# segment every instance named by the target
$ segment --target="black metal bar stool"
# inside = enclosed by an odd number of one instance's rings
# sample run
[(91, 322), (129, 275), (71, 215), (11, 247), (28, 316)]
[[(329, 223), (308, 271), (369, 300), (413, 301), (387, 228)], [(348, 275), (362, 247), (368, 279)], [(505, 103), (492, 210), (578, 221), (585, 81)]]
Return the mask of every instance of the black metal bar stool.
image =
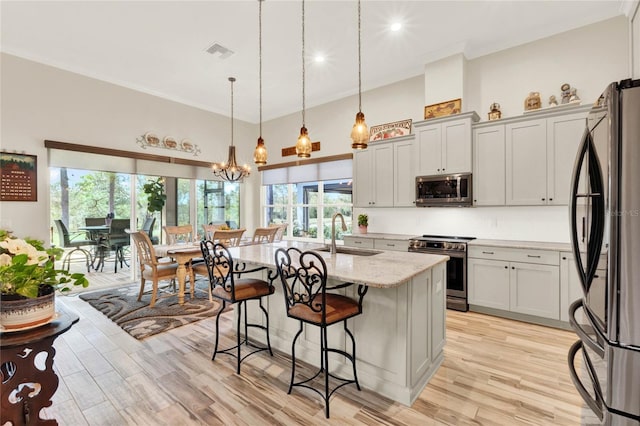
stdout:
[[(311, 251), (302, 252), (295, 247), (287, 249), (281, 248), (276, 251), (275, 256), (277, 271), (282, 283), (288, 317), (299, 320), (299, 329), (292, 342), (292, 367), (290, 384), (288, 394), (292, 391), (293, 386), (305, 387), (319, 394), (325, 402), (325, 416), (329, 419), (329, 399), (334, 392), (343, 386), (354, 383), (360, 391), (356, 367), (356, 343), (353, 335), (347, 326), (347, 320), (362, 313), (362, 302), (368, 288), (362, 285), (358, 287), (358, 301), (342, 295), (327, 292), (327, 290), (333, 290), (355, 285), (351, 282), (327, 287), (327, 269), (325, 261), (318, 253)], [(312, 377), (294, 382), (296, 365), (295, 344), (303, 329), (303, 323), (320, 327), (320, 368)], [(342, 321), (345, 333), (352, 340), (352, 353), (328, 346), (327, 327)], [(343, 378), (329, 372), (328, 364), (329, 352), (337, 353), (351, 361), (353, 369), (353, 378)], [(324, 389), (321, 391), (307, 384), (324, 372)], [(330, 377), (342, 382), (329, 391), (329, 381)]]
[[(228, 354), (237, 358), (237, 373), (240, 374), (240, 365), (242, 360), (255, 353), (266, 350), (273, 356), (269, 334), (269, 315), (262, 303), (262, 297), (274, 294), (274, 287), (269, 282), (254, 278), (240, 278), (241, 274), (255, 272), (266, 268), (262, 267), (248, 270), (242, 265), (234, 264), (234, 260), (225, 246), (219, 243), (214, 243), (209, 240), (203, 240), (201, 244), (202, 253), (208, 271), (211, 289), (211, 296), (222, 300), (222, 306), (216, 318), (216, 330), (215, 345), (212, 360), (220, 353)], [(222, 350), (218, 350), (219, 336), (219, 319), (227, 304), (234, 304), (238, 304), (236, 335), (237, 341), (236, 346)], [(258, 300), (261, 309), (266, 319), (266, 325), (252, 323), (248, 323), (246, 302), (249, 300)], [(266, 330), (267, 347), (258, 346), (249, 341), (248, 332), (249, 327)], [(254, 350), (241, 357), (241, 345), (253, 346)], [(240, 335), (244, 304), (244, 340)]]

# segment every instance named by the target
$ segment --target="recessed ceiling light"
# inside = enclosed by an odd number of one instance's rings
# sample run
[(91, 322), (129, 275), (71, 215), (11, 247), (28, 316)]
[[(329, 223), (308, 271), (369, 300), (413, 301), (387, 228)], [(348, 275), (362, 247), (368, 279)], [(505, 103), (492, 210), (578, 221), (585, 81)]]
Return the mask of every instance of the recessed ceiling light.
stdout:
[(402, 24), (398, 22), (394, 23), (390, 26), (391, 31), (398, 31), (402, 28)]
[(325, 61), (325, 57), (324, 56), (319, 54), (320, 55), (316, 55), (314, 59), (316, 63), (321, 63)]

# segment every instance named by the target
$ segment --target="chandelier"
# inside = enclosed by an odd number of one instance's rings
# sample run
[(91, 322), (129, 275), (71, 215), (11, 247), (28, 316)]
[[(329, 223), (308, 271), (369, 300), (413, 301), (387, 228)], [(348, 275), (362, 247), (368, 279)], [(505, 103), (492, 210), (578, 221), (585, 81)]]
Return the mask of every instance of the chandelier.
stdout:
[(259, 6), (259, 18), (258, 22), (259, 26), (259, 136), (256, 147), (254, 151), (254, 163), (259, 166), (267, 164), (267, 152), (262, 135), (262, 2), (265, 0), (258, 0)]
[(311, 156), (312, 146), (305, 123), (305, 1), (302, 0), (302, 125), (300, 132), (295, 148), (297, 156), (301, 158), (308, 158)]
[(353, 126), (351, 134), (352, 144), (352, 149), (366, 149), (368, 144), (369, 136), (369, 132), (365, 120), (364, 112), (362, 114), (361, 99), (362, 86), (361, 81), (361, 5), (360, 0), (358, 0), (358, 77), (359, 89), (358, 93), (359, 103), (359, 111), (356, 115), (355, 123)]
[(233, 93), (233, 84), (236, 80), (234, 76), (228, 78), (231, 84), (231, 144), (229, 147), (227, 162), (218, 163), (214, 163), (212, 167), (212, 171), (214, 175), (226, 181), (233, 182), (239, 181), (250, 174), (250, 169), (248, 165), (238, 166), (235, 153), (235, 146), (233, 145), (234, 137), (234, 126), (233, 103), (234, 96)]

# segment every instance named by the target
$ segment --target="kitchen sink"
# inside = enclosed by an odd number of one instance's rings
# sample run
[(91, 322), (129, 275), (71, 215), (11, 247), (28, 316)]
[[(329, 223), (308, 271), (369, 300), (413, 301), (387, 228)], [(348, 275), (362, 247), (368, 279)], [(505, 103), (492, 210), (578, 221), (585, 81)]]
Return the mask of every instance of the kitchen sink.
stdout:
[[(382, 251), (373, 250), (356, 248), (340, 246), (336, 248), (336, 252), (342, 254), (346, 254), (358, 256), (371, 256), (382, 253)], [(326, 246), (322, 248), (316, 250), (318, 251), (323, 252), (330, 252), (330, 247)]]

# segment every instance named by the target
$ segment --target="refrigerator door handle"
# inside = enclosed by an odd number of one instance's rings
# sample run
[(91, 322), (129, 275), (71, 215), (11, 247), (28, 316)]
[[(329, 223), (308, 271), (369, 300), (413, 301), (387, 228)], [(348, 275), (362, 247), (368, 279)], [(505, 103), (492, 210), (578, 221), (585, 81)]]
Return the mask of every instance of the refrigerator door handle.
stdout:
[[(594, 381), (594, 387), (595, 399), (591, 397), (577, 374), (574, 363), (575, 357), (579, 349), (584, 351), (582, 341), (578, 339), (571, 347), (568, 354), (568, 365), (571, 379), (579, 393), (585, 402), (602, 422), (604, 416), (602, 408), (603, 404), (599, 389), (597, 389)], [(593, 366), (588, 357), (583, 355), (586, 367), (592, 380), (594, 379), (593, 372)]]
[[(590, 335), (585, 331), (581, 324), (576, 321), (575, 317), (575, 313), (578, 308), (583, 307), (583, 299), (578, 299), (571, 304), (569, 310), (569, 321), (572, 327), (580, 339), (585, 343), (595, 352), (602, 358), (604, 358), (605, 352), (604, 346), (600, 344), (596, 341), (592, 339)], [(583, 309), (585, 315), (589, 316), (588, 310)], [(598, 333), (595, 326), (594, 328), (594, 333)]]
[[(603, 189), (604, 183), (598, 159), (591, 134), (588, 127), (584, 133), (574, 167), (571, 188), (570, 217), (572, 251), (573, 251), (578, 271), (585, 295), (588, 294), (597, 268), (604, 232), (604, 214), (605, 216)], [(578, 199), (586, 199), (587, 213), (591, 215), (591, 223), (588, 231), (584, 215), (582, 219), (582, 237), (578, 238), (577, 209)], [(588, 187), (583, 195), (579, 193), (580, 176), (584, 169), (587, 174)], [(583, 262), (579, 245), (579, 240), (584, 242), (586, 237), (587, 242), (586, 253), (586, 262)]]

